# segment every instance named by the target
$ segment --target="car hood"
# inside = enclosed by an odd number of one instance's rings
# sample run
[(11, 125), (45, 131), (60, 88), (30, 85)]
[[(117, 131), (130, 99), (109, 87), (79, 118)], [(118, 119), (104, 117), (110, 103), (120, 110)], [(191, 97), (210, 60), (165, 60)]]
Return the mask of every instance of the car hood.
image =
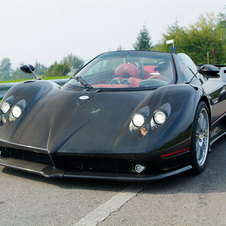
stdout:
[(26, 108), (22, 115), (14, 122), (9, 122), (0, 127), (1, 139), (13, 143), (40, 149), (44, 149), (51, 153), (57, 152), (70, 154), (71, 153), (101, 153), (106, 152), (111, 153), (130, 152), (143, 147), (146, 143), (138, 141), (138, 132), (134, 133), (129, 130), (132, 115), (149, 102), (153, 91), (118, 91), (98, 92), (98, 90), (86, 91), (84, 89), (74, 90), (67, 90), (55, 85), (50, 82), (38, 81), (32, 83), (21, 83), (7, 93), (5, 99), (10, 96), (14, 96), (15, 103), (23, 99), (26, 101)]

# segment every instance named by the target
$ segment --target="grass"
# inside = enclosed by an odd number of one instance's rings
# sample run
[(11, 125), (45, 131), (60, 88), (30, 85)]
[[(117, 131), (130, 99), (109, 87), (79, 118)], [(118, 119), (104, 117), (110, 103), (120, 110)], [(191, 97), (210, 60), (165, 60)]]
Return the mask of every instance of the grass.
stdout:
[[(71, 77), (69, 76), (62, 76), (60, 77), (45, 77), (41, 79), (43, 80), (47, 80), (62, 79), (68, 79)], [(4, 81), (0, 81), (0, 83), (5, 83), (20, 82), (30, 80), (32, 80), (32, 78), (30, 79), (24, 79), (12, 80)]]
[(70, 76), (62, 76), (60, 77), (45, 77), (41, 79), (43, 80), (47, 80), (60, 79), (68, 79), (72, 77)]

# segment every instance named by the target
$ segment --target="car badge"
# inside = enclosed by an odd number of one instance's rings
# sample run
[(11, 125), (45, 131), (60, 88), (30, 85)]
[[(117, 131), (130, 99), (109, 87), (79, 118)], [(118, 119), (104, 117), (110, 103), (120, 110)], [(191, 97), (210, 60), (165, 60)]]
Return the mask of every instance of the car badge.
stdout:
[(81, 96), (78, 98), (81, 100), (88, 100), (89, 98), (89, 96), (85, 95)]

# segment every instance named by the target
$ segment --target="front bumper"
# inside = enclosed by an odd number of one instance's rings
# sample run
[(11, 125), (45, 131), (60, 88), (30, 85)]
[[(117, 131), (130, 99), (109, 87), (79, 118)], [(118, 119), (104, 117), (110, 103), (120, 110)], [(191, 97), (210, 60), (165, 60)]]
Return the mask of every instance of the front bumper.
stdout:
[(46, 165), (44, 164), (38, 163), (22, 160), (12, 158), (4, 157), (0, 157), (0, 165), (8, 167), (19, 170), (36, 174), (43, 176), (47, 178), (59, 178), (68, 177), (73, 178), (96, 179), (112, 180), (123, 181), (151, 181), (161, 179), (181, 173), (191, 169), (191, 165), (177, 169), (176, 169), (163, 173), (148, 175), (139, 175), (118, 174), (120, 175), (110, 173), (90, 172), (74, 172), (60, 170), (55, 168), (56, 167)]
[[(47, 150), (16, 144), (1, 142), (0, 145), (0, 165), (23, 171), (34, 173), (48, 178), (55, 177), (87, 178), (94, 179), (118, 180), (121, 181), (147, 181), (156, 180), (171, 176), (183, 172), (192, 168), (190, 164), (190, 150), (173, 156), (169, 156), (161, 158), (162, 151), (152, 153), (126, 154), (121, 153), (116, 155), (110, 154), (111, 155), (89, 154), (80, 154), (67, 155), (60, 153), (51, 153)], [(141, 174), (134, 171), (136, 164), (142, 164), (146, 165), (146, 170)]]

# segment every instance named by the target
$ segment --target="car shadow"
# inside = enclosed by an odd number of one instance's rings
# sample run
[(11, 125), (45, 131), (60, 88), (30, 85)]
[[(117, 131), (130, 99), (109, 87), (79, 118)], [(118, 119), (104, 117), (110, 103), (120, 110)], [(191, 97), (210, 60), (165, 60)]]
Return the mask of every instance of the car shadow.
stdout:
[(198, 175), (194, 175), (189, 171), (184, 173), (160, 180), (156, 181), (148, 182), (126, 182), (116, 181), (100, 180), (84, 179), (62, 178), (47, 178), (37, 175), (8, 168), (7, 167), (3, 168), (2, 173), (22, 178), (27, 180), (31, 180), (43, 183), (49, 184), (60, 187), (63, 189), (84, 189), (106, 191), (114, 191), (119, 192), (131, 185), (138, 184), (145, 187), (141, 193), (162, 194), (187, 193), (207, 193), (222, 192), (226, 192), (226, 172), (225, 168), (226, 156), (226, 141), (225, 136), (212, 145), (212, 151), (209, 155), (207, 166), (203, 172)]
[(213, 144), (207, 160), (207, 165), (203, 172), (198, 175), (193, 175), (190, 171), (178, 175), (149, 183), (148, 187), (142, 191), (142, 193), (163, 194), (186, 193), (207, 193), (226, 192), (226, 169), (225, 171), (226, 165), (226, 135)]

